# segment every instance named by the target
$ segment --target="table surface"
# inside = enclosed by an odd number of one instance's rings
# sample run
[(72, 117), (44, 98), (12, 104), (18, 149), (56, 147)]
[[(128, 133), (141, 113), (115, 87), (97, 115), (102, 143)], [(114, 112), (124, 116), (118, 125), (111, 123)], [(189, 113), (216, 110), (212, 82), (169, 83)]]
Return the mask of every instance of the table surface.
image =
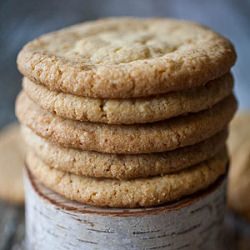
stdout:
[[(24, 214), (24, 210), (22, 207), (18, 207), (4, 203), (5, 202), (0, 202), (0, 215), (1, 213), (0, 222), (0, 250), (24, 250), (24, 237), (25, 231)], [(250, 224), (248, 224), (238, 217), (228, 212), (225, 217), (224, 230), (224, 245), (221, 250), (250, 250)]]

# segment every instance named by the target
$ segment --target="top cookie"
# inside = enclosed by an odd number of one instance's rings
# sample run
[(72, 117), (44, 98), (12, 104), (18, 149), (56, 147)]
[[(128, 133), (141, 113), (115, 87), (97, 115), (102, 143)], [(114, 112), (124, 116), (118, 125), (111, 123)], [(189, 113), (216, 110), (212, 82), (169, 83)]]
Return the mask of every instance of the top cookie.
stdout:
[(123, 98), (147, 96), (199, 86), (228, 72), (235, 61), (236, 55), (232, 44), (225, 38), (207, 28), (191, 22), (165, 19), (112, 18), (91, 22), (83, 23), (55, 32), (44, 35), (26, 45), (19, 54), (17, 61), (19, 70), (26, 76), (36, 82), (45, 85), (50, 89), (82, 96), (106, 98)]

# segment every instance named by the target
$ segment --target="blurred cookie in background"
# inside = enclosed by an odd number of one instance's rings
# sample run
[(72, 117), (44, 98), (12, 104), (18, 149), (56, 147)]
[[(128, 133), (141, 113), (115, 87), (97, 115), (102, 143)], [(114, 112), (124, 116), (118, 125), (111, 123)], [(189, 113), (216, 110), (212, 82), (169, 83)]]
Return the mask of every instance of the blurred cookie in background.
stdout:
[(246, 219), (250, 221), (250, 113), (245, 112), (237, 114), (231, 124), (231, 133), (229, 139), (229, 149), (231, 157), (231, 167), (229, 173), (228, 198), (229, 207), (234, 211)]
[(24, 164), (25, 145), (21, 137), (19, 128), (19, 124), (12, 124), (0, 130), (0, 199), (14, 204), (21, 205), (24, 203), (24, 196), (22, 175), (22, 171)]

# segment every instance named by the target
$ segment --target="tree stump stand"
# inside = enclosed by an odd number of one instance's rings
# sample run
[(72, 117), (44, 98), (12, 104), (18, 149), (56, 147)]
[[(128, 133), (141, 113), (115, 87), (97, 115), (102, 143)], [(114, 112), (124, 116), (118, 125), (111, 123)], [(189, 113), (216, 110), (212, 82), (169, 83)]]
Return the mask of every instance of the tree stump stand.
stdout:
[(151, 250), (156, 249), (177, 250), (213, 250), (220, 249), (222, 229), (225, 209), (225, 193), (226, 181), (224, 177), (219, 180), (211, 187), (204, 191), (174, 203), (151, 208), (129, 209), (116, 209), (92, 207), (68, 200), (48, 189), (38, 182), (27, 170), (25, 176), (26, 206), (26, 245), (28, 250), (80, 250), (78, 249), (90, 250), (94, 249), (101, 250), (146, 249)]

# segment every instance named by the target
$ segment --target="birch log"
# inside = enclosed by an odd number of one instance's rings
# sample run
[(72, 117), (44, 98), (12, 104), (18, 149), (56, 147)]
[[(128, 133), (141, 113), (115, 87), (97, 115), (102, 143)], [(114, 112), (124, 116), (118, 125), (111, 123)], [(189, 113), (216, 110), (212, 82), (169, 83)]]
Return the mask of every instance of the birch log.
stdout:
[(146, 249), (151, 250), (156, 249), (177, 250), (214, 250), (219, 249), (225, 205), (225, 178), (223, 178), (212, 187), (204, 192), (169, 205), (165, 205), (153, 208), (141, 209), (109, 209), (87, 206), (67, 200), (43, 186), (28, 173), (25, 178), (26, 200), (26, 244), (28, 250), (80, 250), (78, 249), (90, 250), (94, 249), (101, 250)]

